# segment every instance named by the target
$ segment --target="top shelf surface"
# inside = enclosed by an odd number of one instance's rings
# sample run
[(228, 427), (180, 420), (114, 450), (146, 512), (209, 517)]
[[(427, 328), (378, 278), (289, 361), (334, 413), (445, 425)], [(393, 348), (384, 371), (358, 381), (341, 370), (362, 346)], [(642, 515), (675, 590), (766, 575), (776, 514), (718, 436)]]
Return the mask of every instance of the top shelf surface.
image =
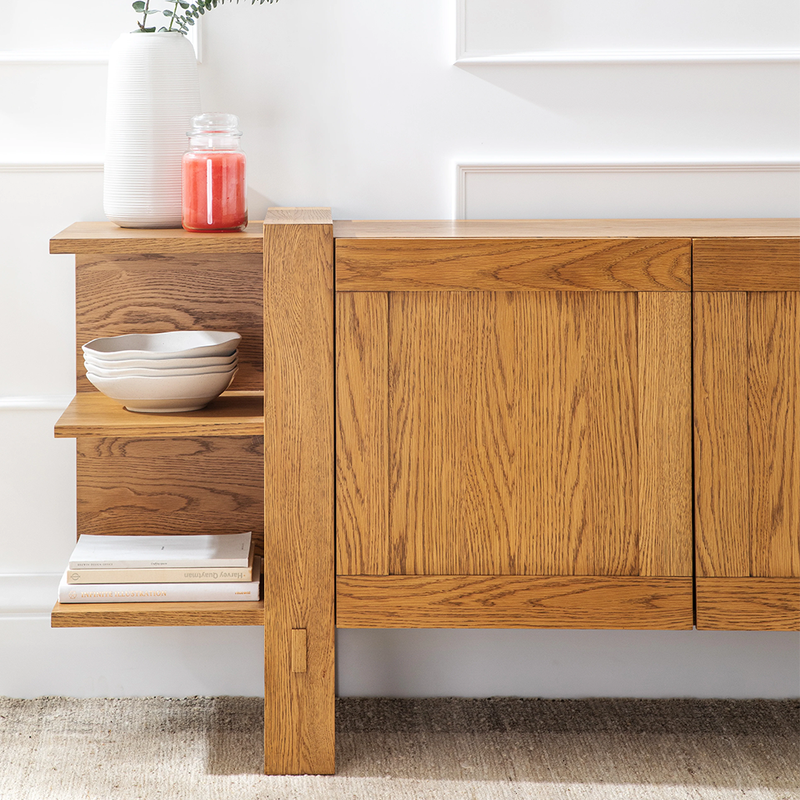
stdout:
[[(521, 220), (342, 220), (333, 222), (334, 239), (545, 238), (551, 239), (666, 237), (693, 238), (697, 237), (754, 238), (800, 237), (800, 219), (695, 219)], [(50, 252), (54, 254), (100, 254), (263, 253), (264, 222), (250, 222), (244, 232), (191, 233), (181, 229), (123, 229), (110, 222), (81, 222), (71, 225), (50, 240)], [(318, 209), (271, 209), (266, 219), (268, 225), (322, 223), (327, 221)]]
[(68, 227), (50, 240), (50, 253), (55, 254), (140, 254), (156, 253), (160, 254), (203, 253), (263, 253), (263, 222), (250, 222), (246, 230), (241, 232), (222, 232), (192, 233), (181, 229), (141, 229), (121, 228), (113, 223), (107, 222), (78, 222)]

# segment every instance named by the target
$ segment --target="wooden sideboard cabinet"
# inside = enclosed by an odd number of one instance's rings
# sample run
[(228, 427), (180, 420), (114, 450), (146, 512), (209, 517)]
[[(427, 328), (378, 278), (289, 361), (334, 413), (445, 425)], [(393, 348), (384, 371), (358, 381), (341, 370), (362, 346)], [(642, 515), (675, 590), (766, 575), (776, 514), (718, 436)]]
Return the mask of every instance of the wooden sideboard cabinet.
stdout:
[(233, 387), (204, 411), (171, 415), (132, 415), (93, 391), (78, 368), (78, 396), (56, 426), (56, 435), (78, 437), (78, 532), (258, 531), (264, 554), (264, 604), (189, 604), (55, 607), (52, 625), (173, 624), (263, 624), (265, 632), (265, 771), (272, 774), (334, 772), (334, 636), (336, 627), (693, 628), (800, 629), (800, 426), (798, 401), (800, 225), (797, 220), (661, 220), (333, 222), (329, 209), (275, 209), (243, 234), (188, 234), (182, 231), (131, 231), (100, 223), (76, 225), (51, 240), (51, 252), (77, 253), (78, 345), (97, 335), (188, 328), (240, 330), (244, 365)]

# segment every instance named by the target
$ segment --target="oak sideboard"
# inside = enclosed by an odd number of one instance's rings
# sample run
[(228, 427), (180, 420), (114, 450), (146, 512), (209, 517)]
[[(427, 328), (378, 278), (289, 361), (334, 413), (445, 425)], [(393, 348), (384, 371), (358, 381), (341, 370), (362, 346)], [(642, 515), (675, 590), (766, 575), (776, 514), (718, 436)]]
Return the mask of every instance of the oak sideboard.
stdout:
[(182, 329), (236, 330), (243, 335), (233, 388), (200, 412), (158, 415), (129, 413), (91, 387), (78, 357), (76, 396), (55, 427), (56, 436), (77, 439), (77, 533), (254, 533), (264, 562), (264, 600), (257, 603), (171, 603), (55, 605), (52, 626), (175, 625), (263, 625), (265, 634), (265, 771), (273, 774), (334, 772), (334, 636), (336, 627), (607, 628), (733, 630), (799, 630), (800, 612), (800, 220), (332, 221), (329, 209), (277, 209), (239, 234), (120, 229), (109, 223), (77, 223), (51, 239), (51, 252), (76, 255), (76, 347), (97, 336)]

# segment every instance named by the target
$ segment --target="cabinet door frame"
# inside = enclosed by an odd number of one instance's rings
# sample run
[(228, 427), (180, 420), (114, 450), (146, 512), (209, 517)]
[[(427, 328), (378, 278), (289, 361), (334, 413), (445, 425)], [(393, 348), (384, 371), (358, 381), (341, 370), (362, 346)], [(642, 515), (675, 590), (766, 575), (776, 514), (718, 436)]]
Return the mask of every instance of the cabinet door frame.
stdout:
[(693, 244), (693, 309), (696, 581), (697, 627), (704, 630), (800, 630), (800, 335), (800, 240), (793, 238), (732, 238), (696, 239)]
[[(539, 627), (692, 628), (693, 621), (691, 564), (690, 247), (689, 239), (453, 239), (336, 239), (337, 371), (337, 624), (341, 627)], [(558, 295), (588, 307), (599, 298), (609, 298), (613, 306), (641, 308), (645, 324), (631, 334), (648, 353), (658, 353), (664, 367), (674, 365), (675, 343), (660, 335), (659, 322), (681, 321), (685, 398), (678, 404), (685, 433), (683, 460), (685, 552), (671, 565), (669, 548), (652, 547), (642, 556), (649, 565), (610, 570), (618, 574), (595, 574), (591, 567), (582, 574), (559, 575), (559, 569), (533, 569), (531, 574), (514, 574), (514, 566), (472, 567), (455, 563), (442, 574), (404, 560), (391, 536), (376, 536), (376, 528), (388, 531), (392, 521), (387, 502), (399, 479), (392, 466), (391, 430), (401, 428), (386, 395), (396, 391), (396, 366), (404, 351), (390, 363), (389, 351), (397, 348), (400, 304), (418, 308), (424, 297), (452, 297), (454, 306), (467, 304), (470, 296), (491, 298), (477, 303), (505, 312), (504, 306)], [(660, 452), (648, 454), (652, 479), (643, 483), (648, 508), (668, 508), (675, 487), (662, 485), (674, 468)], [(669, 375), (663, 381), (649, 358), (631, 368), (658, 388), (655, 395), (634, 398), (651, 414), (644, 427), (676, 410), (664, 401)], [(425, 554), (426, 546), (420, 542), (415, 552)], [(409, 507), (420, 501), (411, 493)], [(502, 295), (511, 300), (491, 302)]]

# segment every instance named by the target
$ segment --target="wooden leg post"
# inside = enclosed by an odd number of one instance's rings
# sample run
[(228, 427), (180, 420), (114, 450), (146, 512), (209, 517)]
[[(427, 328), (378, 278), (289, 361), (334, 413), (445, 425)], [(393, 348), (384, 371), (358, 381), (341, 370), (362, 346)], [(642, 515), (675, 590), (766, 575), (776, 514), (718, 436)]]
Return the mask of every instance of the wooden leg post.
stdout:
[(265, 773), (270, 774), (330, 774), (334, 772), (334, 489), (333, 230), (330, 209), (271, 209), (264, 222), (265, 541), (264, 570), (265, 628)]

